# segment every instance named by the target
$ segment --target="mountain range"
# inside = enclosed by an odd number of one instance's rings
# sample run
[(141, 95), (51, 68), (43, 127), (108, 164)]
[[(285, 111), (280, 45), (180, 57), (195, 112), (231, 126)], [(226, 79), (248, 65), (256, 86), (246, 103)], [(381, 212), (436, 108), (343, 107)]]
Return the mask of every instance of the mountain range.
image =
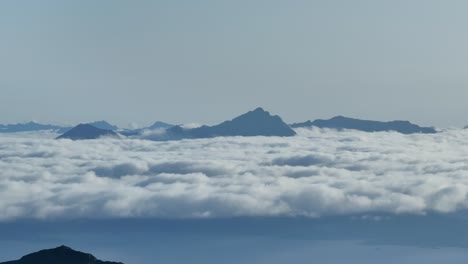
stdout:
[(116, 262), (102, 261), (90, 254), (77, 251), (65, 246), (61, 246), (56, 248), (52, 249), (43, 250), (24, 256), (18, 260), (5, 262), (1, 263), (0, 264), (122, 264), (124, 263)]
[[(71, 127), (54, 125), (42, 124), (34, 122), (27, 122), (29, 123), (8, 124), (6, 125), (0, 124), (0, 133), (11, 133), (24, 132), (45, 131), (53, 131), (59, 133), (64, 133), (73, 128)], [(111, 124), (105, 121), (96, 121), (88, 124), (98, 128), (107, 130), (116, 131), (120, 129), (116, 126)]]
[(340, 130), (345, 129), (351, 129), (369, 132), (394, 131), (405, 134), (422, 133), (438, 133), (435, 129), (431, 127), (421, 127), (417, 125), (413, 124), (408, 121), (394, 121), (386, 122), (365, 120), (350, 118), (342, 116), (337, 116), (330, 119), (326, 120), (319, 119), (314, 121), (308, 121), (301, 123), (296, 123), (291, 125), (292, 128), (311, 127), (328, 128)]
[(10, 124), (4, 125), (0, 124), (0, 133), (11, 133), (22, 132), (41, 131), (50, 130), (55, 131), (58, 133), (63, 133), (69, 128), (53, 125), (42, 124), (34, 122), (29, 122), (27, 123)]
[(388, 122), (365, 120), (352, 118), (341, 116), (337, 116), (330, 119), (320, 119), (287, 125), (278, 115), (273, 115), (259, 107), (233, 119), (213, 126), (204, 125), (196, 128), (186, 128), (181, 125), (174, 125), (159, 121), (150, 126), (138, 129), (120, 129), (116, 126), (104, 121), (98, 121), (85, 124), (81, 124), (73, 128), (53, 125), (46, 125), (33, 122), (18, 124), (0, 125), (0, 133), (8, 133), (49, 130), (62, 134), (59, 138), (82, 139), (91, 139), (98, 138), (102, 136), (117, 136), (117, 133), (124, 136), (140, 138), (144, 137), (145, 133), (155, 131), (155, 136), (150, 138), (154, 140), (169, 140), (189, 138), (208, 138), (220, 136), (280, 136), (284, 137), (296, 135), (294, 128), (312, 127), (327, 128), (341, 130), (346, 129), (350, 129), (368, 132), (393, 131), (405, 134), (422, 133), (438, 133), (433, 127), (422, 127), (407, 121), (392, 121)]

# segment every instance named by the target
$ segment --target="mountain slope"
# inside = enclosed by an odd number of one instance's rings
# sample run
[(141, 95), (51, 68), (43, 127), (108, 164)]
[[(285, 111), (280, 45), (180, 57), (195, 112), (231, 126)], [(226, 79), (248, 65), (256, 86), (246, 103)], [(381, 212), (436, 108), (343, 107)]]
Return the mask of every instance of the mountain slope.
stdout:
[(330, 119), (326, 120), (319, 119), (314, 121), (308, 121), (301, 123), (295, 123), (290, 126), (294, 128), (305, 127), (311, 127), (313, 126), (321, 128), (344, 129), (351, 129), (369, 132), (392, 131), (396, 131), (404, 134), (421, 133), (435, 133), (437, 132), (434, 128), (430, 127), (421, 127), (417, 125), (413, 124), (408, 121), (393, 121), (387, 122), (364, 120), (357, 119), (340, 116), (337, 116)]
[(106, 136), (114, 137), (118, 137), (118, 135), (114, 132), (110, 130), (101, 129), (88, 124), (79, 124), (79, 125), (73, 128), (67, 132), (56, 138), (59, 139), (69, 139), (76, 140), (95, 139)]
[(25, 256), (18, 260), (0, 263), (1, 264), (123, 264), (118, 262), (113, 262), (103, 261), (96, 259), (93, 255), (77, 251), (65, 246), (61, 246), (53, 249), (42, 250)]
[(103, 121), (96, 121), (88, 124), (98, 128), (107, 130), (116, 131), (119, 129), (117, 126), (111, 124), (106, 121), (102, 120)]

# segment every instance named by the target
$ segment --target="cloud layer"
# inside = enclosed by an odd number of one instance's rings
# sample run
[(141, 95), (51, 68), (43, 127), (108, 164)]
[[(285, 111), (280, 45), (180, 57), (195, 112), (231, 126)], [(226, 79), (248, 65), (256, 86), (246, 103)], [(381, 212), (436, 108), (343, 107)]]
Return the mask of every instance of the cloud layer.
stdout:
[(421, 214), (434, 211), (444, 213), (467, 209), (468, 203), (468, 131), (454, 130), (432, 135), (404, 135), (390, 132), (368, 133), (355, 131), (311, 130), (302, 129), (297, 136), (288, 138), (270, 137), (236, 137), (158, 142), (134, 139), (105, 139), (85, 141), (56, 140), (48, 138), (19, 135), (0, 136), (0, 220), (34, 218), (145, 217), (189, 218), (202, 217), (261, 216), (301, 216), (316, 217), (330, 215), (401, 213)]

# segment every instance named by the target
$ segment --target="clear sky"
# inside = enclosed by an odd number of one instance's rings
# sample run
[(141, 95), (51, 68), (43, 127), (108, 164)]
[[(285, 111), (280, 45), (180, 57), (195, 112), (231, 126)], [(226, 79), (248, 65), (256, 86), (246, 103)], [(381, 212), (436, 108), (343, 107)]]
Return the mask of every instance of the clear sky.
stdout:
[(126, 125), (132, 122), (145, 125), (158, 120), (176, 123), (197, 122), (210, 124), (219, 122), (260, 106), (292, 122), (342, 115), (381, 120), (406, 119), (425, 125), (450, 126), (468, 125), (468, 34), (466, 28), (468, 24), (468, 2), (461, 0), (387, 0), (325, 0), (321, 1), (303, 0), (247, 0), (225, 1), (216, 0), (118, 1), (81, 0), (31, 1), (0, 1), (0, 123), (34, 120), (51, 123), (74, 123), (105, 119), (119, 125)]

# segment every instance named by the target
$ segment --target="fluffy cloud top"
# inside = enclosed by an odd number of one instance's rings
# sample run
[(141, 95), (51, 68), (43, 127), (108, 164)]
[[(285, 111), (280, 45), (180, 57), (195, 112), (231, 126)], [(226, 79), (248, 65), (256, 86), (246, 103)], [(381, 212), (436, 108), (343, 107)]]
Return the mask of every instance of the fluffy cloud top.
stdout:
[(185, 218), (200, 217), (261, 216), (309, 216), (392, 213), (399, 214), (403, 213), (420, 214), (433, 211), (443, 213), (466, 209), (468, 205), (468, 131), (454, 130), (432, 135), (404, 135), (390, 132), (368, 133), (354, 131), (304, 130), (294, 137), (236, 137), (158, 142), (134, 139), (105, 139), (85, 141), (56, 140), (48, 138), (19, 135), (0, 136), (0, 220), (32, 218), (151, 217)]

